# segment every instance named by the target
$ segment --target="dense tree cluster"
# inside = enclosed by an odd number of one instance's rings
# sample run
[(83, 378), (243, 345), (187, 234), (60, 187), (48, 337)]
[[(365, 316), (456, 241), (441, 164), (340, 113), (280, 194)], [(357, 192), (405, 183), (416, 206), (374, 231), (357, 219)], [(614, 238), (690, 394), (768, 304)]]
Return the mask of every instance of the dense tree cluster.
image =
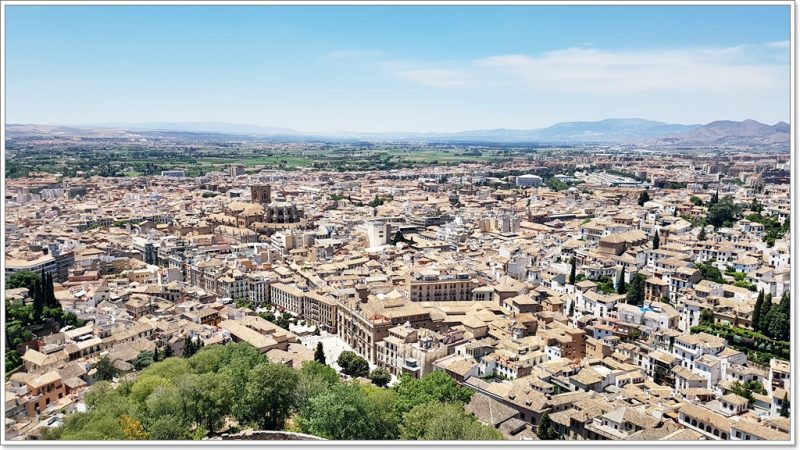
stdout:
[(550, 177), (545, 183), (552, 191), (557, 192), (565, 190), (569, 188), (568, 184), (554, 177)]
[(192, 336), (188, 335), (184, 339), (184, 343), (182, 352), (182, 356), (187, 358), (191, 357), (201, 349), (204, 345), (202, 340), (196, 339)]
[(724, 280), (722, 276), (722, 272), (718, 268), (713, 265), (713, 262), (709, 262), (707, 263), (696, 263), (695, 265), (698, 270), (700, 270), (702, 279), (722, 284)]
[(20, 271), (9, 276), (6, 280), (7, 289), (20, 288), (28, 288), (28, 296), (32, 299), (31, 303), (6, 301), (6, 320), (5, 324), (6, 336), (6, 370), (9, 371), (21, 366), (20, 356), (17, 352), (17, 347), (33, 339), (37, 333), (46, 334), (68, 325), (76, 327), (84, 325), (84, 321), (79, 320), (74, 314), (63, 310), (55, 295), (53, 278), (50, 274), (43, 272), (39, 274), (25, 271)]
[(758, 212), (747, 216), (746, 219), (752, 222), (755, 222), (764, 225), (765, 229), (764, 235), (762, 239), (766, 242), (768, 247), (773, 247), (776, 240), (784, 237), (790, 230), (790, 219), (788, 216), (782, 224), (776, 219), (772, 217), (762, 215)]
[(642, 306), (644, 304), (645, 294), (645, 286), (646, 276), (638, 272), (631, 280), (628, 286), (626, 297), (626, 303), (638, 306)]
[(726, 196), (720, 200), (718, 198), (718, 194), (715, 193), (717, 200), (713, 197), (708, 207), (706, 217), (707, 223), (712, 225), (716, 228), (723, 227), (730, 227), (738, 218), (741, 213), (742, 209), (741, 205), (735, 204), (732, 196)]
[(753, 329), (773, 339), (785, 341), (789, 340), (791, 322), (790, 309), (791, 309), (789, 292), (785, 293), (778, 304), (773, 303), (773, 299), (771, 294), (764, 295), (764, 291), (760, 291), (752, 315), (752, 323)]
[(369, 364), (364, 358), (351, 351), (344, 351), (338, 356), (337, 363), (341, 368), (344, 374), (354, 377), (367, 377), (369, 374)]
[(647, 190), (641, 192), (638, 198), (637, 202), (639, 206), (644, 206), (645, 203), (651, 200), (651, 199)]
[(313, 360), (296, 369), (269, 362), (264, 355), (245, 343), (202, 347), (190, 358), (169, 358), (151, 364), (141, 372), (134, 382), (124, 381), (116, 388), (106, 381), (99, 381), (86, 395), (87, 412), (68, 414), (63, 426), (43, 431), (43, 439), (86, 440), (123, 439), (149, 439), (162, 440), (197, 439), (222, 432), (234, 432), (245, 428), (298, 431), (332, 439), (430, 439), (435, 440), (502, 439), (502, 435), (494, 428), (482, 424), (464, 410), (464, 404), (470, 400), (472, 391), (461, 387), (445, 373), (435, 372), (420, 379), (404, 376), (393, 389), (342, 381), (334, 369)]
[(757, 393), (765, 396), (767, 392), (760, 381), (754, 380), (742, 383), (744, 382), (735, 381), (731, 386), (730, 390), (733, 393), (747, 399), (749, 404), (753, 404), (754, 400), (753, 393)]

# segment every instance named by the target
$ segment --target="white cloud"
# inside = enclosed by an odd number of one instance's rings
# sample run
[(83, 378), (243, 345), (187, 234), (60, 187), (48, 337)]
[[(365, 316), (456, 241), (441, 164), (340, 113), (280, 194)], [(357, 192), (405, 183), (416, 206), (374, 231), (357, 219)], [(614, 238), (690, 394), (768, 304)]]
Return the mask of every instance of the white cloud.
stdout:
[(422, 85), (443, 88), (450, 88), (471, 87), (480, 84), (480, 80), (476, 78), (468, 71), (458, 67), (446, 67), (448, 64), (432, 65), (428, 65), (410, 62), (400, 62), (395, 61), (383, 63), (381, 66), (384, 70), (397, 77), (412, 81)]
[(774, 48), (779, 48), (786, 49), (790, 48), (790, 41), (786, 40), (784, 41), (777, 41), (768, 43), (767, 45)]
[(604, 50), (585, 48), (570, 48), (552, 51), (536, 56), (516, 54), (491, 56), (467, 61), (447, 61), (427, 63), (413, 62), (384, 62), (380, 65), (392, 75), (424, 85), (445, 88), (466, 88), (504, 86), (526, 91), (536, 90), (605, 93), (633, 93), (673, 91), (731, 92), (767, 89), (788, 83), (789, 70), (788, 58), (779, 42), (755, 46), (744, 46), (655, 50)]

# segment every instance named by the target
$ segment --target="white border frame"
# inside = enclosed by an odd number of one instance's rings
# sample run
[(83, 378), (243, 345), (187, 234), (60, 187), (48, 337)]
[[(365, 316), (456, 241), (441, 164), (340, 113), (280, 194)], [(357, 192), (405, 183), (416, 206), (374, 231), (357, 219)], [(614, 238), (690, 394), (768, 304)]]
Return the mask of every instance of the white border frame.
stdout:
[[(3, 180), (0, 189), (2, 200), (3, 224), (0, 230), (2, 242), (0, 269), (5, 273), (5, 131), (6, 120), (5, 35), (6, 6), (35, 6), (40, 5), (63, 6), (231, 6), (473, 6), (544, 6), (548, 5), (571, 6), (790, 6), (790, 70), (790, 140), (792, 213), (797, 210), (797, 161), (794, 154), (796, 150), (796, 87), (795, 70), (797, 9), (794, 0), (748, 1), (744, 0), (722, 1), (705, 0), (695, 1), (655, 0), (649, 1), (599, 0), (595, 1), (579, 0), (519, 0), (455, 0), (451, 1), (391, 0), (297, 0), (254, 1), (240, 0), (223, 1), (217, 0), (162, 0), (98, 1), (76, 0), (59, 1), (45, 0), (0, 0), (0, 28), (3, 32), (0, 51), (0, 99), (3, 99), (2, 122), (0, 133), (2, 160), (0, 164)], [(43, 448), (59, 446), (154, 446), (158, 448), (178, 448), (190, 446), (255, 447), (267, 446), (280, 448), (303, 447), (359, 447), (410, 446), (454, 448), (464, 447), (529, 446), (552, 448), (571, 446), (703, 447), (720, 448), (728, 446), (743, 446), (796, 447), (797, 414), (792, 414), (791, 441), (699, 441), (695, 442), (629, 441), (494, 441), (490, 443), (477, 441), (288, 441), (14, 441), (6, 440), (4, 423), (0, 435), (0, 446)], [(791, 386), (795, 386), (795, 373), (797, 369), (797, 358), (794, 338), (797, 308), (793, 306), (791, 314), (792, 326), (791, 352), (795, 357), (792, 362)], [(796, 254), (798, 245), (796, 235), (797, 220), (795, 216), (791, 220), (792, 254)], [(796, 304), (797, 268), (794, 264), (791, 275), (791, 293)], [(797, 388), (792, 390), (792, 404), (797, 406)], [(0, 289), (5, 290), (5, 276), (0, 277)], [(3, 302), (1, 316), (5, 324), (5, 302)], [(5, 405), (5, 388), (0, 395)], [(2, 365), (5, 374), (4, 359)]]

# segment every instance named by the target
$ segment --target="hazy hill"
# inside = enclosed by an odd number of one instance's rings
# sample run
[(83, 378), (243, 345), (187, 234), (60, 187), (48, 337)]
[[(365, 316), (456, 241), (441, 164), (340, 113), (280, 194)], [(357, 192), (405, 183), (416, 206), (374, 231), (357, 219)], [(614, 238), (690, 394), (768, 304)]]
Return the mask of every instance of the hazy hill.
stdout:
[(765, 124), (750, 119), (739, 122), (735, 121), (715, 121), (693, 130), (681, 133), (670, 134), (659, 138), (657, 142), (671, 145), (694, 146), (729, 145), (788, 145), (790, 141), (790, 125), (784, 122), (780, 122), (774, 125)]
[(380, 133), (345, 131), (333, 133), (308, 133), (287, 128), (217, 122), (165, 122), (130, 124), (112, 123), (84, 126), (25, 125), (13, 124), (7, 125), (6, 129), (8, 137), (38, 136), (132, 138), (188, 138), (198, 140), (209, 138), (219, 140), (234, 136), (238, 139), (295, 141), (318, 140), (352, 140), (391, 141), (515, 143), (530, 142), (575, 144), (582, 143), (630, 144), (690, 146), (731, 145), (748, 145), (783, 146), (789, 144), (789, 125), (783, 122), (770, 126), (753, 120), (737, 121), (718, 121), (703, 125), (672, 124), (635, 118), (615, 118), (591, 122), (565, 122), (538, 129), (501, 129), (471, 130), (451, 133), (391, 132)]

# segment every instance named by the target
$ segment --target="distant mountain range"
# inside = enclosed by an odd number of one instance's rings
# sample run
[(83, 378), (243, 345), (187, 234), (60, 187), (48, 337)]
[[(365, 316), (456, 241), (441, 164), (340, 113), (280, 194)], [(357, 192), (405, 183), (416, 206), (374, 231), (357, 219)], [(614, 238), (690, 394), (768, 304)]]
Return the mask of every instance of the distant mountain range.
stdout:
[(790, 138), (789, 125), (783, 122), (772, 125), (763, 124), (753, 120), (737, 121), (716, 121), (705, 125), (697, 124), (692, 125), (672, 124), (635, 118), (616, 118), (590, 122), (564, 122), (542, 129), (501, 129), (475, 130), (447, 133), (389, 132), (379, 133), (342, 131), (333, 133), (303, 132), (287, 128), (216, 122), (199, 122), (143, 123), (135, 124), (115, 123), (95, 124), (88, 126), (23, 125), (15, 124), (6, 125), (7, 137), (44, 136), (115, 138), (161, 138), (178, 137), (185, 133), (200, 136), (222, 137), (229, 136), (265, 138), (269, 137), (287, 140), (308, 140), (317, 139), (387, 141), (521, 143), (526, 142), (578, 144), (583, 143), (622, 144), (638, 144), (654, 146), (712, 146), (733, 145), (788, 146)]
[(656, 140), (657, 143), (673, 145), (688, 146), (733, 145), (760, 145), (769, 146), (789, 144), (790, 140), (790, 125), (782, 121), (772, 126), (752, 120), (746, 120), (741, 122), (731, 121), (716, 121), (695, 129), (681, 133), (677, 133), (664, 136)]

